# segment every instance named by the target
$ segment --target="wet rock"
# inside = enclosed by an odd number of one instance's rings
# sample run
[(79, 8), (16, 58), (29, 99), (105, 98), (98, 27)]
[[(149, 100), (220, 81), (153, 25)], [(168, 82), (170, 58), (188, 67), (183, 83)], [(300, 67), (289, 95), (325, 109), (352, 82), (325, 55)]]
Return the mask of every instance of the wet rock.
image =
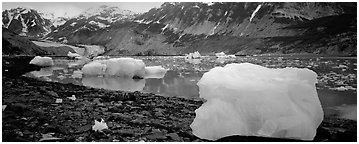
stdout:
[(166, 135), (169, 136), (172, 140), (177, 141), (181, 141), (181, 138), (177, 135), (179, 134), (174, 133), (170, 133)]
[(113, 131), (113, 133), (118, 134), (125, 137), (129, 137), (135, 135), (134, 131), (130, 129), (119, 129), (121, 130), (117, 130)]
[(118, 120), (122, 120), (129, 121), (131, 120), (131, 117), (127, 115), (120, 113), (112, 113), (110, 119)]
[(77, 133), (82, 133), (88, 131), (90, 131), (92, 129), (92, 125), (84, 125), (86, 126), (82, 126), (77, 129)]
[(162, 140), (167, 139), (166, 134), (165, 132), (161, 132), (160, 130), (155, 129), (151, 135), (146, 136), (147, 139), (154, 140)]

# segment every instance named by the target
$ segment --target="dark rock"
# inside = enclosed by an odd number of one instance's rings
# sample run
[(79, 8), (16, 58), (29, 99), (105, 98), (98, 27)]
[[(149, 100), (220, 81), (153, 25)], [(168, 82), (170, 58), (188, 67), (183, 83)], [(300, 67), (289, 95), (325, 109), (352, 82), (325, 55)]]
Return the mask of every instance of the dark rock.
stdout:
[(77, 133), (82, 133), (88, 131), (92, 129), (92, 125), (84, 125), (86, 126), (82, 126), (77, 129)]
[(127, 115), (119, 113), (112, 113), (111, 116), (110, 120), (112, 117), (112, 119), (117, 120), (121, 120), (130, 121), (131, 119), (131, 117)]
[(125, 137), (131, 136), (135, 135), (134, 131), (130, 129), (119, 129), (121, 130), (117, 130), (113, 131), (113, 133), (118, 134)]
[(154, 132), (153, 133), (153, 134), (146, 136), (147, 139), (154, 140), (162, 140), (167, 139), (166, 134), (166, 133), (160, 131), (156, 131)]
[(177, 135), (179, 134), (174, 133), (170, 133), (166, 135), (169, 136), (172, 140), (177, 141), (181, 141), (181, 138)]

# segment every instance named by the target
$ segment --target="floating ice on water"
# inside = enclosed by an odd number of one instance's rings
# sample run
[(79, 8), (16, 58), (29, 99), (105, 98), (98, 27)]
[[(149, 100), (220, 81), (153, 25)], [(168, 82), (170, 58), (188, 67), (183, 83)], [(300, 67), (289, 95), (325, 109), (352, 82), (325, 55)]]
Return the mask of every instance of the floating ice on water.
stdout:
[(168, 70), (160, 66), (148, 66), (150, 67), (145, 67), (145, 78), (163, 78), (165, 75), (167, 71)]
[(85, 65), (82, 69), (83, 75), (102, 76), (112, 76), (129, 77), (131, 78), (135, 76), (143, 78), (145, 74), (145, 66), (144, 61), (131, 58), (111, 58), (113, 59), (103, 60), (96, 60), (89, 63)]
[(227, 55), (223, 52), (219, 52), (221, 53), (217, 53), (214, 55), (218, 58), (236, 58), (236, 56), (234, 55)]
[(83, 57), (79, 54), (75, 53), (73, 53), (69, 51), (67, 55), (67, 56), (72, 58), (73, 56), (73, 58), (78, 57)]
[(201, 58), (201, 56), (199, 52), (197, 51), (193, 53), (189, 53), (188, 56), (187, 54), (185, 58), (188, 59), (196, 59)]
[(36, 56), (36, 57), (32, 59), (29, 63), (32, 64), (39, 66), (47, 67), (49, 66), (53, 66), (54, 64), (54, 63), (51, 57), (46, 57)]
[(357, 89), (351, 86), (339, 86), (341, 87), (328, 88), (332, 90), (343, 91), (351, 90), (355, 90)]
[(101, 60), (110, 59), (110, 56), (98, 56), (94, 58), (92, 59), (94, 60)]
[(193, 134), (204, 139), (215, 140), (226, 136), (235, 135), (248, 135), (287, 138), (292, 138), (306, 140), (311, 140), (315, 137), (317, 128), (323, 119), (323, 111), (317, 93), (315, 85), (317, 74), (309, 69), (288, 68), (280, 69), (272, 69), (248, 63), (240, 64), (228, 64), (224, 67), (216, 67), (205, 73), (198, 83), (200, 97), (206, 99), (205, 103), (195, 111), (196, 116), (193, 122), (190, 126), (193, 130)]

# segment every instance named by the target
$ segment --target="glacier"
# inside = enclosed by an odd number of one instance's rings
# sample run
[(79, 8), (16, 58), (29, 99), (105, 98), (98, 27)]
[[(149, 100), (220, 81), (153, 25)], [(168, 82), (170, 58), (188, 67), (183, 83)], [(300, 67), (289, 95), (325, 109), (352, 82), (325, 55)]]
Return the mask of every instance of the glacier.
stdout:
[(317, 93), (315, 85), (317, 82), (317, 74), (309, 69), (290, 68), (276, 69), (272, 69), (249, 63), (232, 63), (222, 67), (216, 67), (205, 73), (198, 83), (200, 97), (207, 101), (195, 111), (196, 117), (190, 126), (193, 134), (202, 139), (216, 140), (228, 136), (234, 135), (257, 136), (298, 139), (305, 140), (313, 140), (316, 134), (316, 130), (322, 121), (324, 114)]

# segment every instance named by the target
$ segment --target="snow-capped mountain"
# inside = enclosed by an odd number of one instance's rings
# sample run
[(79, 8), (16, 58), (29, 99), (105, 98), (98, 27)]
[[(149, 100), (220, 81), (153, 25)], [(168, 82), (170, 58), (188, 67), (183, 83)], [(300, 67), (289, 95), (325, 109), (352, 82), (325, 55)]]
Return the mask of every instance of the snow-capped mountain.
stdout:
[(55, 14), (53, 13), (41, 13), (39, 14), (45, 18), (45, 19), (49, 19), (54, 27), (56, 28), (57, 27), (60, 25), (62, 25), (68, 20), (72, 18), (65, 13), (63, 16), (55, 16)]
[[(356, 14), (357, 4), (353, 3), (293, 2), (286, 3), (266, 2), (217, 2), (211, 3), (189, 2), (176, 2), (172, 3), (164, 3), (158, 8), (154, 8), (143, 14), (138, 14), (112, 6), (101, 6), (89, 9), (77, 16), (69, 19), (63, 24), (58, 26), (45, 37), (49, 40), (74, 44), (89, 44), (102, 45), (106, 47), (106, 54), (110, 55), (129, 54), (147, 55), (160, 54), (165, 54), (175, 55), (198, 51), (202, 54), (212, 54), (223, 51), (227, 54), (245, 55), (250, 54), (277, 53), (302, 53), (335, 54), (343, 53), (348, 54), (356, 54)], [(3, 26), (8, 27), (7, 23), (10, 18), (3, 20)]]
[(50, 20), (46, 19), (40, 15), (37, 11), (32, 9), (20, 7), (12, 9), (3, 11), (2, 14), (2, 26), (18, 34), (23, 36), (40, 37), (44, 36), (49, 33), (51, 32), (51, 28), (52, 24), (51, 24)]
[[(268, 53), (336, 53), (345, 51), (345, 53), (353, 53), (353, 48), (356, 40), (350, 40), (349, 43), (339, 39), (356, 39), (353, 33), (356, 28), (356, 3), (304, 3), (300, 2), (290, 3), (256, 2), (222, 2), (210, 3), (188, 2), (163, 3), (160, 8), (154, 8), (143, 14), (136, 16), (133, 20), (129, 19), (120, 23), (110, 23), (111, 12), (110, 7), (104, 7), (90, 10), (77, 18), (68, 21), (55, 32), (50, 35), (53, 40), (65, 40), (70, 43), (99, 44), (106, 46), (108, 55), (129, 54), (149, 55), (158, 54), (182, 54), (197, 51), (201, 53), (208, 54), (224, 51), (225, 53), (242, 55)], [(329, 44), (333, 45), (335, 43), (336, 46), (326, 50)], [(344, 36), (337, 40), (339, 34)]]
[(132, 12), (128, 10), (124, 10), (117, 7), (103, 5), (98, 7), (90, 8), (86, 10), (78, 16), (70, 19), (66, 21), (63, 25), (60, 25), (50, 34), (48, 39), (52, 39), (58, 41), (67, 41), (68, 37), (84, 35), (87, 35), (94, 32), (108, 30), (109, 27), (114, 26), (120, 23), (131, 21), (135, 18), (136, 13)]

